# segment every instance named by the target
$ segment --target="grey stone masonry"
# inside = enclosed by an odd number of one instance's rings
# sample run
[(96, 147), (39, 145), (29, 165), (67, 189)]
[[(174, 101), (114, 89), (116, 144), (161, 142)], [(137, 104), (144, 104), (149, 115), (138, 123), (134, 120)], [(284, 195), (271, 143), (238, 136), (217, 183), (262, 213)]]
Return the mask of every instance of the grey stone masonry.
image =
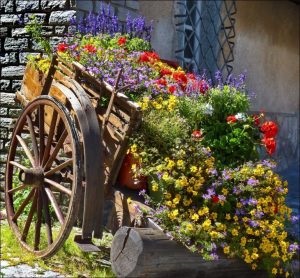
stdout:
[(26, 31), (25, 26), (29, 19), (33, 14), (39, 22), (43, 24), (42, 35), (48, 38), (54, 47), (57, 42), (62, 41), (66, 33), (71, 26), (69, 26), (69, 21), (72, 16), (76, 15), (76, 0), (0, 0), (0, 88), (0, 170), (4, 167), (5, 162), (1, 158), (6, 156), (11, 129), (12, 119), (17, 118), (22, 108), (15, 103), (15, 92), (20, 89), (28, 54), (37, 55), (43, 51), (31, 38)]

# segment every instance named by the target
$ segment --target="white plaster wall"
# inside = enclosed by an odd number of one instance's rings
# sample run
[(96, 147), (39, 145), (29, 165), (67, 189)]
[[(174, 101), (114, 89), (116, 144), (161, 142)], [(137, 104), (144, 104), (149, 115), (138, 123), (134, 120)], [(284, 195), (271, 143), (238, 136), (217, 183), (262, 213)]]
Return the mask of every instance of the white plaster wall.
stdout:
[(139, 1), (139, 7), (140, 7), (139, 11), (147, 20), (149, 23), (152, 19), (153, 23), (154, 30), (153, 30), (151, 42), (153, 47), (159, 54), (161, 58), (171, 60), (175, 60), (174, 56), (176, 42), (174, 19), (174, 1)]
[(253, 101), (252, 110), (258, 110), (262, 109), (269, 112), (275, 112), (290, 113), (299, 112), (299, 6), (289, 1), (237, 1), (236, 30), (236, 43), (234, 53), (234, 72), (239, 73), (246, 69), (248, 78), (247, 84), (249, 88), (256, 93), (256, 97)]

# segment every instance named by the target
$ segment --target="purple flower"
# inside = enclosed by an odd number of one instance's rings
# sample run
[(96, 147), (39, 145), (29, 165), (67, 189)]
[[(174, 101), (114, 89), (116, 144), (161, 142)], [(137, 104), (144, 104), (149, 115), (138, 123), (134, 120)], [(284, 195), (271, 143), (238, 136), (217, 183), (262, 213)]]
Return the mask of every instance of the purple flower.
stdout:
[(294, 216), (296, 215), (290, 217), (292, 218), (290, 219), (292, 223), (295, 223), (299, 221), (299, 216)]
[(253, 178), (249, 178), (247, 182), (247, 185), (254, 186), (258, 184), (259, 182), (257, 179)]
[(294, 252), (298, 250), (299, 250), (299, 245), (296, 243), (292, 243), (294, 244), (290, 244), (289, 248), (289, 252)]
[(261, 211), (257, 211), (255, 214), (255, 218), (256, 216), (259, 220), (260, 219), (264, 216), (264, 213)]
[(251, 227), (258, 227), (259, 225), (257, 221), (253, 220), (249, 220), (248, 222)]

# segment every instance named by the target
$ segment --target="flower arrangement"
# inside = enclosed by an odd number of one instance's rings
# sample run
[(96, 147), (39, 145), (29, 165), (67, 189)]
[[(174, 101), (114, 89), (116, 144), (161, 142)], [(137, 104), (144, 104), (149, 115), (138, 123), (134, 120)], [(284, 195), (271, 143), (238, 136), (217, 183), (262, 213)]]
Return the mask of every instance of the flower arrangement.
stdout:
[(57, 46), (57, 54), (68, 61), (76, 61), (84, 65), (90, 74), (113, 85), (120, 68), (124, 70), (119, 86), (133, 100), (139, 103), (143, 112), (143, 119), (140, 129), (132, 136), (129, 151), (136, 163), (131, 167), (136, 177), (140, 176), (147, 177), (148, 191), (143, 190), (141, 193), (154, 209), (152, 217), (178, 240), (207, 259), (217, 259), (220, 249), (230, 257), (240, 257), (254, 269), (266, 269), (271, 276), (281, 275), (290, 276), (289, 265), (298, 248), (298, 243), (289, 240), (284, 224), (292, 218), (291, 211), (285, 204), (287, 185), (273, 170), (275, 164), (268, 160), (260, 161), (259, 150), (264, 148), (269, 156), (275, 152), (278, 127), (274, 121), (265, 121), (263, 113), (256, 115), (249, 114), (250, 99), (245, 86), (245, 75), (242, 74), (236, 78), (230, 77), (223, 83), (219, 72), (213, 81), (206, 78), (205, 74), (186, 73), (182, 68), (164, 62), (155, 51), (151, 50), (150, 37), (151, 27), (147, 26), (142, 18), (134, 20), (128, 18), (123, 34), (116, 17), (103, 8), (98, 16), (90, 14), (88, 18), (78, 24), (76, 28), (78, 32), (67, 38)]

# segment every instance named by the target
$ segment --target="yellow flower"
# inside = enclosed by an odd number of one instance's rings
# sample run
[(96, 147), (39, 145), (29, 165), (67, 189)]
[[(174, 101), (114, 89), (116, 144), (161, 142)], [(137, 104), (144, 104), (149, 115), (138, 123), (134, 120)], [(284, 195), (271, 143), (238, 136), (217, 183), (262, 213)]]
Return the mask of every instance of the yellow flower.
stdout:
[(175, 197), (173, 200), (173, 202), (174, 204), (178, 204), (180, 200), (179, 198)]
[(278, 271), (276, 270), (278, 269), (274, 268), (272, 270), (272, 274), (276, 275)]
[(257, 268), (257, 264), (253, 263), (251, 266), (252, 270), (255, 270)]
[(153, 183), (152, 186), (152, 191), (156, 192), (156, 190), (157, 192), (159, 187), (157, 183)]
[(225, 188), (223, 188), (222, 191), (223, 195), (227, 196), (226, 195), (228, 194), (228, 190)]
[(229, 246), (225, 246), (223, 249), (223, 251), (225, 254), (229, 254), (230, 250), (230, 247)]
[(193, 231), (194, 229), (194, 225), (192, 223), (188, 223), (186, 226), (186, 229), (189, 231)]
[(230, 220), (231, 219), (231, 215), (227, 213), (225, 217), (226, 220)]
[(206, 207), (202, 207), (204, 208), (198, 210), (199, 217), (200, 216), (202, 216), (209, 213), (209, 208), (205, 206)]
[(251, 259), (255, 260), (259, 258), (259, 255), (256, 253), (252, 253), (251, 258)]
[(182, 160), (178, 160), (177, 163), (177, 167), (179, 168), (183, 168), (184, 166), (184, 161)]
[(184, 199), (183, 202), (184, 206), (189, 206), (192, 202), (192, 200), (190, 199)]
[(170, 170), (172, 170), (175, 165), (175, 162), (171, 160), (169, 160), (167, 165), (167, 169)]
[(233, 218), (236, 223), (238, 221), (238, 217), (235, 215)]
[(172, 197), (172, 195), (168, 192), (166, 193), (164, 193), (165, 199), (171, 199)]
[(234, 236), (238, 236), (239, 232), (238, 234), (238, 230), (234, 229), (231, 231), (231, 234)]
[(193, 221), (197, 221), (199, 218), (198, 214), (194, 213), (191, 217), (191, 218)]
[(190, 170), (192, 173), (196, 173), (198, 169), (196, 166), (192, 166), (191, 165)]
[(240, 241), (240, 245), (244, 247), (245, 246), (247, 241), (246, 237), (242, 237)]
[(202, 228), (205, 230), (208, 230), (210, 228), (211, 224), (211, 220), (209, 219), (205, 220), (202, 224)]

